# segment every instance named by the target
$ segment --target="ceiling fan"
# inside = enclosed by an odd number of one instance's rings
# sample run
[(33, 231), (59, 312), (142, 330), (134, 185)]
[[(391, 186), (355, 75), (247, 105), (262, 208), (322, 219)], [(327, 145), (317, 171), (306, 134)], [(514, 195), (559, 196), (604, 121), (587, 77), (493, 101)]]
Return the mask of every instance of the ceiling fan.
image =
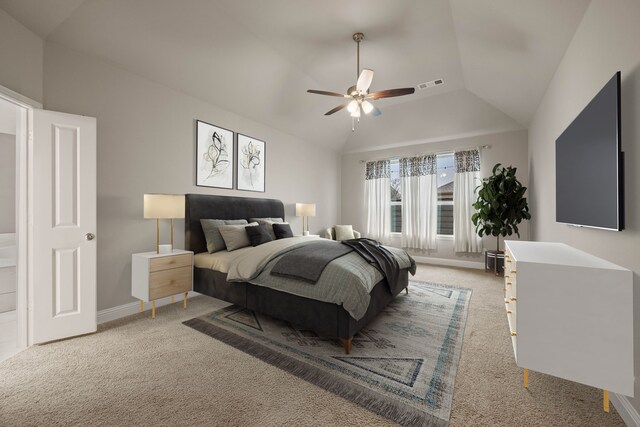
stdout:
[(383, 90), (369, 93), (369, 89), (374, 75), (374, 71), (369, 69), (364, 69), (360, 72), (359, 44), (364, 38), (364, 34), (359, 32), (352, 35), (357, 45), (357, 80), (357, 84), (348, 88), (346, 94), (317, 90), (308, 90), (309, 93), (346, 98), (346, 101), (326, 113), (327, 116), (346, 108), (354, 120), (360, 118), (362, 113), (367, 114), (371, 113), (375, 116), (379, 116), (382, 112), (370, 101), (385, 98), (407, 95), (415, 93), (415, 88), (403, 88)]

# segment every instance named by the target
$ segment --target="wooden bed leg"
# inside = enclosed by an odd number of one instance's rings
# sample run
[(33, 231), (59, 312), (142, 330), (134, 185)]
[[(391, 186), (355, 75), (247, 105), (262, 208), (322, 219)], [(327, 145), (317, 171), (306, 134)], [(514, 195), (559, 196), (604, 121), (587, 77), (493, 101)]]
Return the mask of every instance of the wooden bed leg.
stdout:
[(353, 337), (352, 337), (348, 339), (340, 338), (339, 339), (342, 344), (344, 348), (345, 354), (350, 354), (352, 343)]
[(407, 288), (409, 288), (408, 284), (405, 288), (405, 291), (407, 295), (409, 293), (409, 289)]

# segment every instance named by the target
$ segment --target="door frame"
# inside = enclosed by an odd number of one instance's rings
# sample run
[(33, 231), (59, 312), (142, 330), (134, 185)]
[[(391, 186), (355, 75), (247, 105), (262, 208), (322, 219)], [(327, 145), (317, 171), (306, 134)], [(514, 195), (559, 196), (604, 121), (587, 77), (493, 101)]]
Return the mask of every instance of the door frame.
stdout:
[(16, 266), (17, 271), (16, 306), (17, 332), (17, 350), (21, 350), (32, 344), (28, 331), (30, 299), (32, 285), (29, 280), (29, 272), (32, 266), (32, 261), (29, 256), (28, 245), (32, 214), (29, 209), (28, 178), (28, 158), (29, 148), (32, 144), (32, 113), (35, 108), (42, 109), (42, 104), (0, 85), (0, 98), (13, 104), (18, 108), (18, 115), (20, 119), (20, 124), (16, 126), (17, 175), (16, 180), (17, 193), (16, 206), (16, 243), (18, 252)]

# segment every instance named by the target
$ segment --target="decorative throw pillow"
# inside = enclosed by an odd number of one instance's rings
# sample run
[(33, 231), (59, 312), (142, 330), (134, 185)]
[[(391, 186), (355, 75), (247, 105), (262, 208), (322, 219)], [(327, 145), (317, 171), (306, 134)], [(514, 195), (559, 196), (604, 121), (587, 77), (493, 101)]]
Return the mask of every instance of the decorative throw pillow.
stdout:
[(283, 223), (283, 219), (279, 218), (251, 218), (250, 221), (253, 222), (257, 222), (257, 223), (262, 225), (263, 224), (267, 226), (267, 231), (273, 240), (277, 239), (276, 238), (272, 226), (276, 223)]
[(220, 225), (218, 229), (224, 240), (226, 247), (227, 251), (231, 251), (245, 247), (249, 246), (250, 244), (249, 238), (245, 229), (246, 226), (258, 226), (258, 223), (250, 223), (247, 225), (242, 224), (240, 225)]
[(257, 246), (274, 240), (268, 232), (266, 224), (261, 224), (257, 226), (245, 226), (245, 229), (250, 242), (251, 246)]
[(352, 225), (335, 225), (334, 227), (337, 241), (348, 240), (353, 239), (355, 238)]
[(275, 235), (276, 239), (288, 238), (293, 237), (293, 233), (289, 224), (287, 223), (274, 223), (272, 226), (273, 231)]
[(204, 219), (200, 220), (207, 244), (207, 249), (209, 253), (213, 253), (222, 250), (226, 248), (225, 243), (218, 229), (218, 227), (222, 225), (241, 224), (247, 224), (247, 221), (243, 219), (239, 220)]

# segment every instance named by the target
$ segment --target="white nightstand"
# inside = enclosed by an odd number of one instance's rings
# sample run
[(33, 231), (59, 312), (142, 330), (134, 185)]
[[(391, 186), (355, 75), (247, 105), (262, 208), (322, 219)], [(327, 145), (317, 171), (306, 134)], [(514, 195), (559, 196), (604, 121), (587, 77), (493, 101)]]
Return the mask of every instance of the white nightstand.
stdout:
[(138, 253), (132, 255), (132, 296), (140, 300), (140, 311), (144, 311), (144, 302), (152, 301), (152, 318), (155, 318), (155, 300), (169, 296), (173, 296), (180, 293), (184, 293), (184, 308), (186, 308), (188, 292), (192, 290), (193, 267), (193, 251), (175, 250), (171, 253), (165, 254), (159, 254), (155, 252)]

